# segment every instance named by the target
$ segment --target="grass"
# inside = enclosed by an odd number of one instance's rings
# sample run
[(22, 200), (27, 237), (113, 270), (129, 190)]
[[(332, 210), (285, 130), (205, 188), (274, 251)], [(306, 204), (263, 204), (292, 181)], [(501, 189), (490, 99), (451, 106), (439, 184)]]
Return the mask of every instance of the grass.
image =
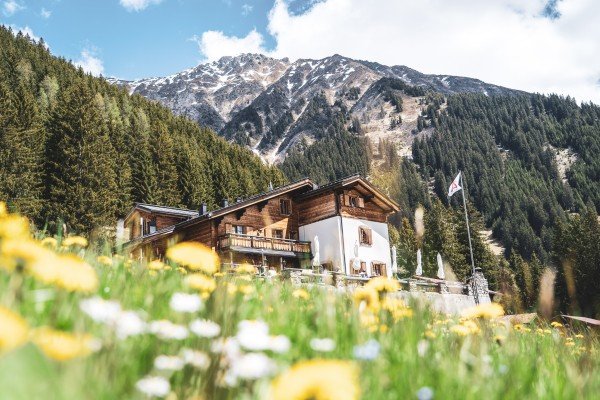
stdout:
[[(570, 328), (546, 325), (511, 327), (494, 320), (476, 319), (466, 334), (455, 333), (452, 327), (466, 324), (457, 318), (438, 315), (416, 305), (398, 317), (359, 306), (350, 294), (323, 287), (304, 287), (302, 291), (279, 279), (267, 281), (244, 275), (228, 274), (216, 277), (217, 288), (204, 299), (202, 309), (193, 313), (176, 312), (169, 305), (175, 292), (196, 293), (185, 284), (186, 275), (176, 268), (151, 272), (141, 264), (114, 257), (112, 267), (97, 262), (97, 250), (80, 250), (78, 254), (96, 269), (99, 283), (94, 293), (67, 292), (57, 287), (41, 283), (17, 270), (7, 273), (0, 268), (0, 304), (23, 317), (33, 332), (36, 327), (47, 326), (71, 332), (85, 332), (100, 340), (101, 346), (88, 355), (61, 362), (47, 356), (31, 341), (0, 354), (0, 384), (3, 399), (139, 399), (148, 397), (135, 387), (138, 381), (148, 375), (166, 377), (170, 383), (168, 399), (266, 399), (273, 379), (294, 364), (309, 359), (349, 360), (358, 367), (358, 376), (346, 385), (358, 385), (363, 399), (404, 399), (423, 398), (496, 399), (519, 398), (570, 399), (593, 398), (600, 390), (600, 361), (597, 336), (590, 332), (579, 334)], [(194, 319), (207, 319), (221, 325), (220, 338), (235, 337), (239, 332), (239, 321), (262, 320), (268, 325), (270, 335), (285, 335), (292, 346), (279, 352), (263, 350), (275, 366), (257, 379), (243, 379), (227, 384), (228, 373), (239, 360), (214, 351), (214, 340), (191, 334), (184, 340), (166, 340), (148, 332), (119, 340), (110, 326), (96, 322), (80, 309), (80, 301), (95, 296), (118, 301), (124, 309), (136, 311), (146, 322), (164, 319), (186, 326)], [(154, 365), (155, 357), (162, 355), (181, 355), (183, 348), (193, 349), (209, 355), (210, 363), (204, 369), (188, 365), (177, 371), (158, 371)], [(313, 338), (332, 338), (337, 346), (331, 352), (319, 352), (310, 347)], [(369, 359), (357, 359), (355, 349), (371, 340), (375, 350)], [(256, 372), (260, 366), (256, 365), (249, 369)]]

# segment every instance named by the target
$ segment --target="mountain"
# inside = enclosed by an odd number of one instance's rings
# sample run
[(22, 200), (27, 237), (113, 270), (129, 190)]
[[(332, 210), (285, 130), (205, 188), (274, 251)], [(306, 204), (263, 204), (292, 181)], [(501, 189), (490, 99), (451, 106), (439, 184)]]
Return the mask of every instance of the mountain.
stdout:
[[(313, 118), (317, 114), (335, 114), (334, 107), (365, 121), (367, 136), (405, 138), (416, 126), (418, 107), (408, 107), (404, 126), (395, 124), (390, 135), (386, 101), (382, 101), (382, 81), (401, 91), (410, 87), (422, 89), (421, 95), (430, 91), (447, 95), (458, 93), (482, 93), (488, 95), (514, 95), (522, 92), (486, 83), (476, 79), (442, 75), (426, 75), (405, 66), (387, 66), (373, 62), (354, 60), (337, 54), (320, 60), (301, 59), (291, 63), (287, 58), (277, 59), (257, 54), (244, 54), (236, 57), (224, 57), (217, 61), (204, 64), (171, 76), (130, 81), (108, 79), (113, 83), (127, 87), (129, 91), (160, 102), (178, 114), (187, 116), (204, 126), (210, 127), (227, 139), (249, 147), (268, 161), (281, 161), (293, 146), (305, 140), (311, 142), (322, 137), (322, 132), (327, 126)], [(411, 97), (411, 93), (404, 92), (397, 96)], [(306, 111), (314, 113), (308, 117)]]

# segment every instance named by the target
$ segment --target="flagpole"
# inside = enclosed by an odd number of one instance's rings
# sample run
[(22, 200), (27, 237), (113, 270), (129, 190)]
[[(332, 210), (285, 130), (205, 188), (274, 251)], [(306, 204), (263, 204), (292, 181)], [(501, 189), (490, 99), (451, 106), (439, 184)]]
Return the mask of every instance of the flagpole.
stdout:
[(464, 180), (463, 176), (462, 171), (459, 171), (460, 175), (461, 184), (464, 210), (467, 228), (468, 239), (469, 245), (471, 262), (472, 270), (472, 280), (473, 290), (475, 302), (477, 304), (479, 303), (478, 294), (476, 288), (474, 284), (475, 272), (474, 258), (473, 253), (471, 237), (469, 223), (468, 214), (466, 204), (466, 198), (465, 194), (466, 190), (466, 185), (464, 184)]

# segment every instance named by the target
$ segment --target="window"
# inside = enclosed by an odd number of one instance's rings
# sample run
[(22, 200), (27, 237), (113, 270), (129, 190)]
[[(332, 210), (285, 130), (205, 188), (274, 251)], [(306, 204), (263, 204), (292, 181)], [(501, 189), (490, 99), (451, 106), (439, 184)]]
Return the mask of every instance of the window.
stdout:
[(362, 273), (366, 273), (366, 262), (361, 261), (360, 264), (360, 271), (358, 272)]
[(288, 199), (280, 199), (280, 211), (282, 215), (290, 215), (291, 213), (291, 201)]
[(347, 206), (355, 208), (364, 208), (364, 200), (362, 197), (354, 195), (344, 195), (344, 204)]
[(294, 231), (289, 231), (288, 235), (288, 239), (293, 240), (298, 240), (298, 232)]
[(382, 276), (386, 275), (386, 265), (383, 263), (377, 262), (373, 262), (372, 265), (372, 275), (375, 276)]
[(368, 246), (372, 245), (372, 232), (370, 228), (364, 227), (359, 227), (359, 241), (361, 245), (368, 245)]
[(245, 226), (239, 225), (234, 225), (233, 228), (233, 232), (236, 234), (245, 234), (246, 232)]
[(358, 198), (355, 196), (350, 196), (349, 201), (350, 199), (350, 206), (353, 207), (358, 207)]
[(283, 239), (284, 237), (283, 230), (281, 229), (273, 229), (272, 232), (272, 237), (274, 238)]

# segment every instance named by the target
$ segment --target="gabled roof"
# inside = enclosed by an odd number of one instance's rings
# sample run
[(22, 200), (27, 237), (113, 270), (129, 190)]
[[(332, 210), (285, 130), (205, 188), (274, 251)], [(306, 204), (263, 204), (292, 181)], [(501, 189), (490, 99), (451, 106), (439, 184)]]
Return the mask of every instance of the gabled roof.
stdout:
[(205, 220), (213, 219), (226, 214), (263, 202), (280, 195), (303, 189), (307, 191), (307, 192), (313, 190), (316, 186), (309, 178), (304, 178), (295, 182), (276, 188), (272, 190), (255, 195), (238, 202), (233, 203), (227, 206), (217, 209), (183, 222), (176, 224), (176, 230), (192, 224)]
[(362, 191), (371, 193), (371, 194), (392, 211), (399, 211), (400, 209), (398, 204), (365, 179), (358, 174), (355, 174), (326, 184), (315, 189), (300, 196), (299, 199), (306, 199), (325, 192), (343, 188), (355, 188), (358, 186), (362, 186)]
[(199, 215), (199, 211), (180, 208), (172, 207), (157, 205), (142, 203), (136, 203), (132, 209), (125, 218), (126, 221), (129, 217), (136, 209), (155, 214), (160, 214), (180, 217), (189, 218), (197, 217)]

